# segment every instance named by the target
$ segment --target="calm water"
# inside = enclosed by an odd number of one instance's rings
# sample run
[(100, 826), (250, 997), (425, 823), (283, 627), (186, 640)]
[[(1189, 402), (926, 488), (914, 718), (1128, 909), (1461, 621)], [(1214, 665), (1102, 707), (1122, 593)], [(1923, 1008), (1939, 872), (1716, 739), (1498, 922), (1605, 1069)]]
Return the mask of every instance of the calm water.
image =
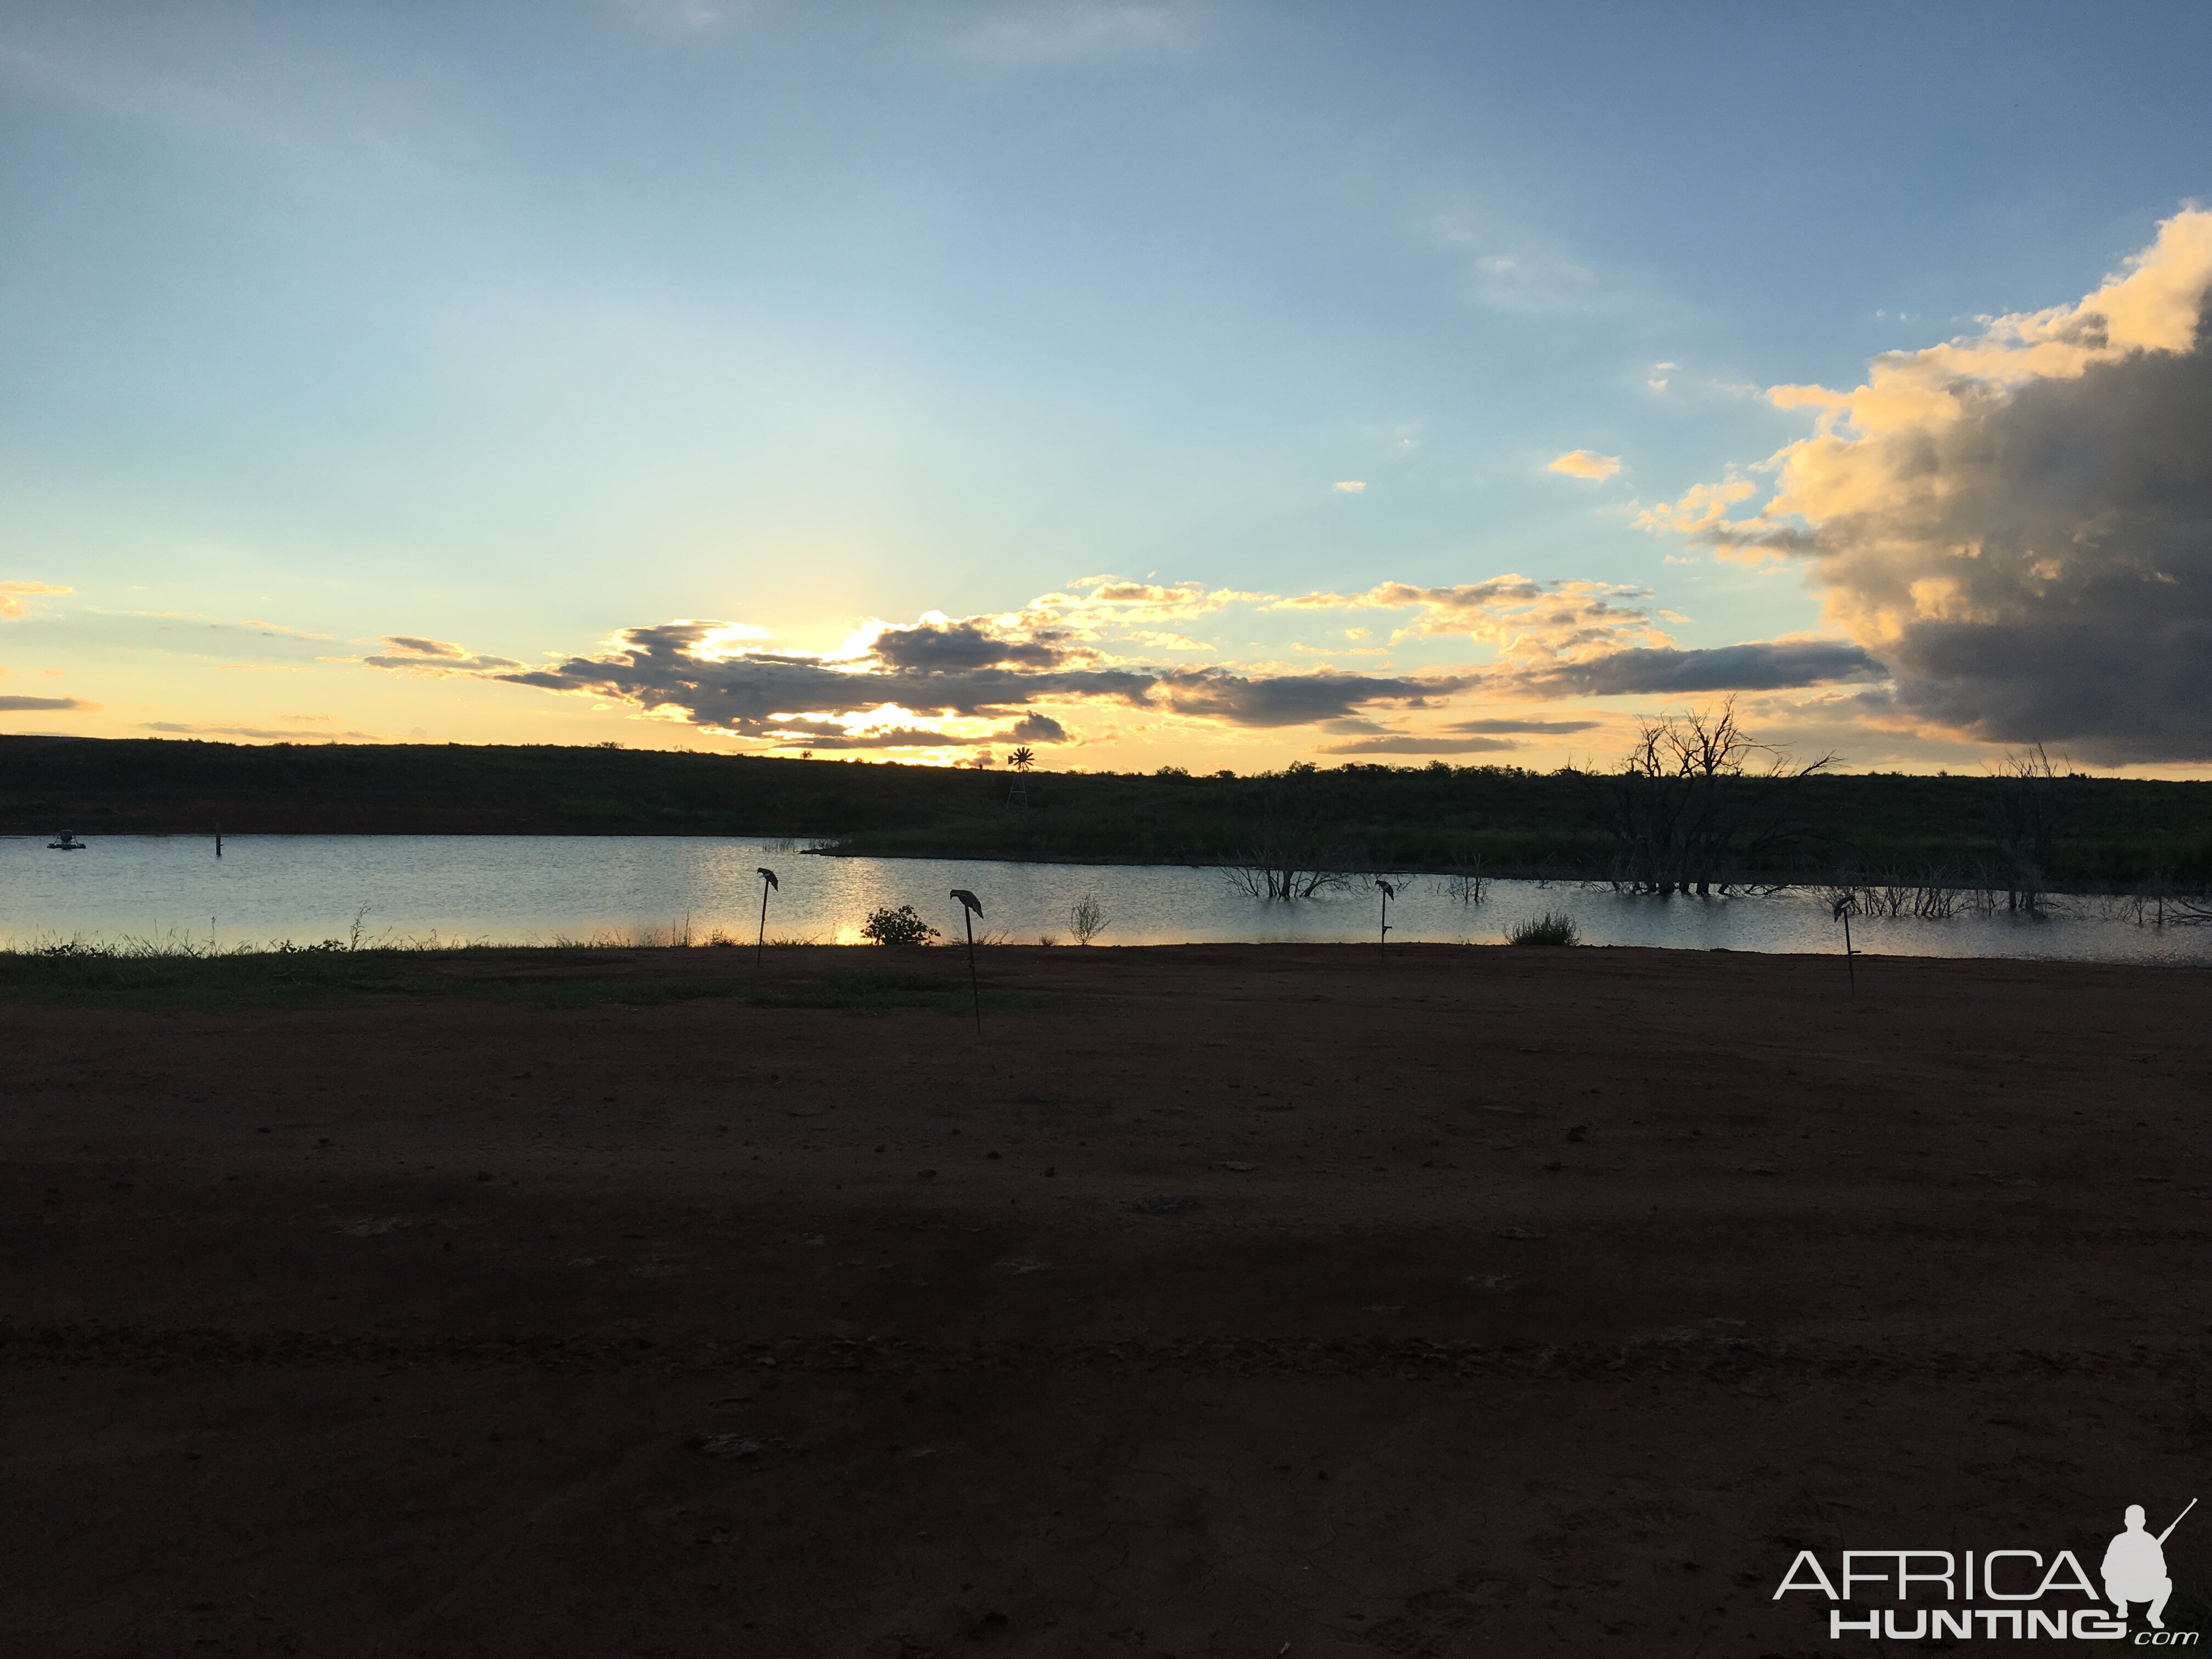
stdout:
[[(908, 902), (951, 938), (961, 926), (949, 889), (968, 887), (981, 896), (989, 931), (1023, 944), (1049, 933), (1072, 945), (1067, 909), (1079, 895), (1093, 893), (1109, 918), (1099, 944), (1273, 940), (1354, 941), (1375, 939), (1379, 896), (1373, 891), (1274, 905), (1236, 894), (1213, 870), (818, 857), (792, 844), (690, 837), (378, 836), (230, 836), (219, 861), (208, 837), (100, 836), (79, 854), (47, 851), (45, 838), (0, 838), (0, 943), (21, 946), (68, 939), (213, 939), (225, 945), (345, 937), (358, 910), (368, 939), (542, 944), (576, 939), (664, 940), (688, 918), (696, 939), (720, 932), (750, 943), (759, 919), (758, 865), (775, 867), (782, 884), (769, 903), (769, 937), (852, 943), (871, 908)], [(1433, 877), (1407, 877), (1390, 910), (1394, 940), (1496, 943), (1515, 922), (1547, 909), (1572, 915), (1588, 943), (1765, 951), (1837, 951), (1841, 939), (1823, 902), (1809, 892), (1764, 898), (1649, 900), (1569, 885), (1496, 881), (1481, 904), (1462, 905)], [(1854, 922), (1855, 942), (1872, 952), (2212, 963), (2212, 927), (2143, 927), (2105, 915), (2098, 901), (2076, 901), (2074, 913), (2040, 921), (2004, 918)]]

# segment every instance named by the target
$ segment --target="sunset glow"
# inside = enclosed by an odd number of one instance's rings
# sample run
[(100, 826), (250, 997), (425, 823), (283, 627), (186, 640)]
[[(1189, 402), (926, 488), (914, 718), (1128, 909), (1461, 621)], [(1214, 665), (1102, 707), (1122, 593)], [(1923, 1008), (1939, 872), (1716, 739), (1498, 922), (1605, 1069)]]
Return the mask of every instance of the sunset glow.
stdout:
[[(2211, 374), (2212, 221), (2170, 157), (2206, 154), (2201, 100), (2137, 99), (2094, 142), (2017, 114), (2009, 93), (1899, 85), (1887, 147), (1937, 155), (1952, 131), (2000, 129), (1982, 163), (1929, 163), (1908, 202), (1844, 191), (1854, 160), (1745, 141), (1751, 112), (1680, 109), (1663, 65), (1704, 63), (1721, 22), (1650, 13), (1577, 44), (1577, 82), (1542, 81), (1566, 24), (1413, 8), (1383, 27), (1328, 9), (1096, 5), (796, 9), (634, 3), (410, 18), (369, 8), (125, 14), (19, 7), (0, 31), (12, 259), (4, 293), (7, 540), (0, 545), (0, 721), (7, 731), (276, 741), (597, 743), (982, 765), (1024, 744), (1050, 769), (1257, 770), (1295, 761), (1557, 766), (1609, 762), (1642, 717), (1731, 696), (1762, 738), (1869, 769), (1962, 769), (2039, 741), (2082, 765), (2194, 776), (2212, 761), (2201, 704), (2212, 629), (2212, 489), (2198, 441)], [(1808, 22), (1790, 40), (1730, 48), (1846, 87), (1872, 46)], [(1672, 198), (1792, 203), (1745, 236), (1692, 237), (1656, 213)], [(2074, 143), (2095, 200), (2051, 205), (2030, 192)]]

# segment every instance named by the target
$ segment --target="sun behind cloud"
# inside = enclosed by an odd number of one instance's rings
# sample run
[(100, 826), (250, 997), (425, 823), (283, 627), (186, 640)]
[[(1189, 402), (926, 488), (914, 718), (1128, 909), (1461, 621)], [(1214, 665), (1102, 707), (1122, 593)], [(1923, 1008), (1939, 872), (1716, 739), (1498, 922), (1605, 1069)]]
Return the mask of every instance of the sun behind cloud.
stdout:
[(1620, 471), (1622, 464), (1620, 457), (1606, 455), (1588, 448), (1581, 448), (1559, 455), (1547, 464), (1546, 470), (1569, 477), (1594, 481), (1599, 481), (1613, 477)]

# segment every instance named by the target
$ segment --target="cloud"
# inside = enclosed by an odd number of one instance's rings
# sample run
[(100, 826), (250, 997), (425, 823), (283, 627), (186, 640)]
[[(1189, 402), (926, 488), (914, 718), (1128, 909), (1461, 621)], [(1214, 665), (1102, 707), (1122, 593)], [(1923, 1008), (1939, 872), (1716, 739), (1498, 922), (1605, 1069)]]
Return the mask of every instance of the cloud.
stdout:
[[(303, 731), (262, 728), (238, 726), (202, 725), (161, 721), (142, 722), (142, 728), (173, 735), (234, 737), (270, 741), (332, 742), (341, 740), (372, 742), (380, 740), (375, 733), (356, 731)], [(328, 716), (305, 716), (296, 718), (325, 719)]]
[(1547, 464), (1547, 471), (1580, 479), (1600, 481), (1614, 477), (1622, 470), (1620, 457), (1605, 455), (1586, 447), (1559, 455)]
[[(1156, 730), (1188, 726), (1247, 732), (1306, 731), (1338, 741), (1323, 753), (1462, 753), (1517, 748), (1516, 738), (1562, 739), (1602, 726), (1601, 719), (1528, 719), (1502, 713), (1407, 732), (1378, 723), (1380, 713), (1443, 710), (1469, 691), (1492, 697), (1646, 696), (1880, 681), (1885, 671), (1867, 650), (1849, 640), (1788, 638), (1703, 650), (1681, 649), (1650, 621), (1644, 589), (1582, 580), (1538, 581), (1511, 573), (1480, 582), (1436, 587), (1386, 581), (1358, 594), (1272, 595), (1091, 576), (1000, 615), (953, 617), (933, 611), (911, 623), (866, 622), (834, 651), (796, 651), (769, 645), (760, 629), (696, 617), (624, 629), (598, 649), (526, 667), (428, 635), (392, 635), (363, 665), (392, 672), (459, 675), (578, 696), (774, 748), (923, 750), (1085, 741), (1074, 715), (1096, 711), (1109, 730), (1132, 717)], [(1236, 601), (1273, 611), (1391, 610), (1411, 615), (1395, 634), (1470, 637), (1498, 647), (1490, 664), (1403, 673), (1219, 661), (1196, 665), (1121, 654), (1159, 633), (1146, 625), (1163, 614), (1198, 614)]]
[(70, 711), (90, 712), (97, 709), (99, 705), (72, 698), (48, 698), (24, 696), (0, 696), (0, 712)]
[(1389, 734), (1323, 747), (1316, 752), (1332, 755), (1389, 754), (1408, 755), (1437, 755), (1515, 750), (1519, 745), (1510, 741), (1477, 737), (1433, 737)]
[(778, 746), (825, 750), (906, 750), (976, 746), (1004, 740), (1002, 733), (963, 736), (919, 726), (890, 726), (847, 731), (824, 723), (818, 731), (799, 730), (788, 734)]
[(430, 678), (520, 668), (524, 665), (512, 659), (474, 654), (458, 644), (420, 636), (392, 635), (381, 637), (387, 652), (360, 659), (372, 665)]
[(1641, 606), (1626, 602), (1650, 597), (1644, 588), (1577, 580), (1540, 581), (1510, 573), (1478, 583), (1428, 588), (1399, 582), (1383, 582), (1358, 595), (1316, 592), (1268, 602), (1270, 609), (1413, 610), (1421, 613), (1411, 631), (1425, 635), (1463, 635), (1496, 647), (1501, 656), (1575, 656), (1613, 649), (1630, 642), (1670, 645), (1670, 638), (1653, 626)]
[(1462, 203), (1432, 214), (1424, 228), (1432, 243), (1464, 260), (1471, 299), (1492, 309), (1527, 316), (1565, 316), (1611, 309), (1630, 297), (1568, 248), (1528, 228), (1508, 223), (1481, 210)]
[(12, 618), (27, 615), (27, 608), (21, 602), (24, 596), (70, 594), (75, 592), (71, 587), (25, 580), (0, 580), (0, 617)]
[[(1261, 731), (1319, 723), (1379, 704), (1422, 709), (1474, 683), (1472, 675), (1376, 677), (1330, 671), (1279, 673), (1115, 662), (1075, 640), (1069, 617), (1146, 616), (1224, 603), (1205, 589), (1091, 580), (1002, 617), (930, 618), (908, 625), (872, 624), (837, 654), (765, 650), (749, 642), (760, 630), (693, 618), (621, 630), (603, 650), (531, 668), (427, 636), (387, 636), (389, 651), (360, 659), (367, 665), (400, 672), (462, 675), (603, 699), (710, 729), (782, 746), (911, 748), (1000, 742), (1070, 742), (1061, 721), (1036, 706), (1092, 703)], [(927, 722), (998, 720), (1019, 716), (1012, 726), (980, 731)]]
[(1602, 722), (1587, 720), (1540, 720), (1482, 719), (1452, 723), (1446, 730), (1455, 733), (1486, 734), (1568, 735), (1596, 728)]
[(1632, 526), (1652, 532), (1694, 535), (1719, 523), (1731, 507), (1757, 493), (1755, 485), (1741, 478), (1730, 478), (1715, 483), (1693, 485), (1674, 502), (1662, 502), (1639, 512)]
[(875, 635), (872, 653), (878, 661), (893, 669), (938, 672), (1007, 665), (1034, 668), (1054, 667), (1069, 659), (1071, 653), (1048, 640), (1010, 640), (994, 636), (974, 622), (922, 623), (913, 627), (884, 629)]
[(1332, 487), (1335, 492), (1356, 495), (1364, 493), (1367, 487), (1366, 482), (1363, 480), (1346, 480), (1334, 483)]
[(1170, 671), (1158, 677), (1155, 693), (1178, 714), (1221, 720), (1234, 726), (1258, 728), (1290, 726), (1347, 716), (1360, 708), (1382, 702), (1417, 708), (1473, 684), (1473, 676), (1379, 678), (1323, 670), (1304, 674), (1245, 678), (1218, 669)]
[(1134, 630), (1128, 636), (1131, 642), (1158, 650), (1205, 651), (1213, 648), (1206, 643), (1174, 632), (1160, 630)]
[(327, 633), (307, 631), (260, 619), (240, 619), (235, 626), (253, 629), (270, 636), (282, 635), (305, 640), (318, 641), (328, 640), (332, 636)]
[(1771, 690), (1847, 680), (1877, 680), (1887, 673), (1883, 666), (1855, 642), (1814, 640), (1753, 642), (1710, 649), (1631, 648), (1590, 658), (1533, 666), (1498, 677), (1498, 686), (1524, 696), (1548, 698), (1579, 696), (1673, 695), (1726, 690)]
[(1267, 602), (1274, 596), (1188, 582), (1164, 584), (1124, 580), (1110, 575), (1081, 577), (1067, 584), (1068, 590), (1041, 595), (1018, 612), (992, 620), (998, 631), (1032, 635), (1056, 634), (1062, 639), (1092, 640), (1108, 629), (1126, 629), (1141, 624), (1188, 622), (1235, 604)]
[(1726, 557), (1800, 559), (1832, 622), (1892, 670), (1898, 714), (1978, 742), (2064, 744), (2087, 758), (2109, 762), (2212, 759), (2212, 447), (2211, 212), (2191, 209), (2164, 222), (2154, 243), (2079, 302), (1989, 319), (1978, 333), (1926, 349), (1874, 358), (1864, 384), (1849, 391), (1790, 385), (1769, 392), (1777, 406), (1814, 411), (1814, 433), (1769, 458), (1778, 478), (1771, 499), (1745, 520), (1693, 514), (1689, 533)]

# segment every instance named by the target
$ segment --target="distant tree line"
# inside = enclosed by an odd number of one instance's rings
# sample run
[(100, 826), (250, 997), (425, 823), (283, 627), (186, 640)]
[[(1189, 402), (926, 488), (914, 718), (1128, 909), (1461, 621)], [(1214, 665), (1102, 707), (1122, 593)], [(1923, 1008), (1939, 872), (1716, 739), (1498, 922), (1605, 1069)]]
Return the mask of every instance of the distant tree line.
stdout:
[(2212, 783), (2078, 776), (2035, 749), (1984, 775), (1945, 776), (1842, 773), (1830, 757), (1789, 758), (1757, 742), (1728, 708), (1650, 722), (1615, 767), (1542, 773), (1509, 765), (1295, 765), (1267, 774), (1016, 772), (591, 747), (226, 744), (0, 737), (0, 834), (284, 833), (684, 834), (771, 838), (872, 854), (1204, 864), (1249, 873), (1259, 895), (1310, 892), (1361, 871), (1436, 872), (1475, 885), (1492, 877), (1532, 876), (1615, 882), (1635, 891), (1698, 894), (1783, 882), (1971, 887), (2031, 910), (2052, 890), (2203, 893), (2212, 878)]

